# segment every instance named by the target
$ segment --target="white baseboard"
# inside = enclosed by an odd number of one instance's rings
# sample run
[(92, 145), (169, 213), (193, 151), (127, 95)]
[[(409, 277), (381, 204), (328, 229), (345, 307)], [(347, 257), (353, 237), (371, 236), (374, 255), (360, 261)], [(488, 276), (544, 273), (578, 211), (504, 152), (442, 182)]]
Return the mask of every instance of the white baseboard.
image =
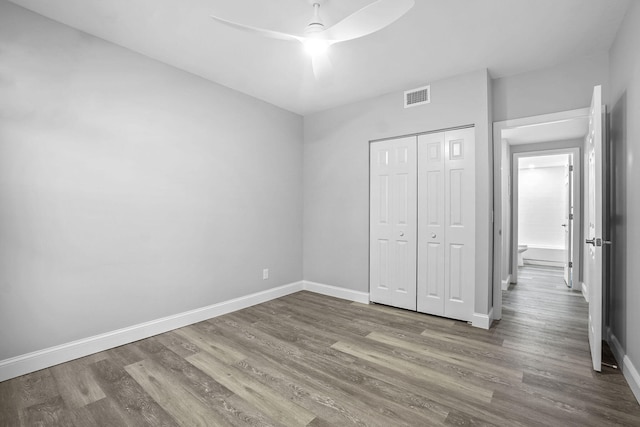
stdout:
[(370, 302), (369, 297), (370, 296), (368, 292), (362, 292), (314, 282), (307, 281), (303, 281), (303, 289), (316, 293), (329, 296), (356, 302), (367, 304)]
[(102, 334), (52, 347), (0, 361), (0, 382), (22, 375), (112, 348), (130, 343), (192, 324), (239, 310), (300, 291), (307, 290), (316, 293), (362, 303), (369, 303), (369, 293), (356, 291), (329, 285), (306, 281), (300, 281), (204, 307)]
[(507, 290), (509, 286), (511, 283), (512, 276), (513, 275), (509, 274), (506, 279), (501, 282), (501, 286), (502, 290)]
[(525, 266), (530, 265), (541, 266), (550, 267), (554, 267), (559, 268), (564, 267), (564, 263), (562, 262), (543, 260), (530, 259), (526, 259), (525, 258), (524, 263)]
[(611, 329), (607, 328), (607, 341), (608, 341), (621, 370), (639, 404), (640, 402), (640, 374), (627, 355), (615, 335), (611, 334)]
[(582, 282), (581, 285), (582, 294), (587, 303), (589, 302), (589, 290), (588, 285), (584, 282)]
[(305, 288), (305, 283), (300, 281), (219, 303), (121, 329), (41, 350), (0, 361), (0, 381), (2, 381), (92, 354), (139, 340), (225, 314), (265, 302), (300, 291)]
[(494, 315), (493, 314), (493, 309), (492, 307), (488, 314), (484, 314), (476, 313), (473, 314), (472, 326), (488, 330), (492, 324)]

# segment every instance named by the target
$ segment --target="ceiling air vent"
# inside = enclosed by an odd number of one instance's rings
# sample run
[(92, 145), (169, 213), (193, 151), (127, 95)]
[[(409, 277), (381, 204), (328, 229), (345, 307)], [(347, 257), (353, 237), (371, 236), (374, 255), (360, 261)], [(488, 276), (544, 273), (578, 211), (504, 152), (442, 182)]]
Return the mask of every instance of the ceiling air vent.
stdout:
[(404, 107), (407, 108), (426, 104), (430, 103), (430, 85), (419, 88), (410, 90), (404, 92)]

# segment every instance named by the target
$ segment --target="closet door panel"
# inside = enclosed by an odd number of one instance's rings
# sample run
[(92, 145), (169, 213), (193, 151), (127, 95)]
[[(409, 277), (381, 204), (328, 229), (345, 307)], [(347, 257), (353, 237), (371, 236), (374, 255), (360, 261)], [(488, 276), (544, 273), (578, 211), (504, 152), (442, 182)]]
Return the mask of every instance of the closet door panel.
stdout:
[(378, 247), (377, 248), (377, 259), (373, 261), (377, 263), (376, 274), (375, 286), (380, 289), (388, 290), (389, 286), (389, 241), (385, 239), (378, 239), (376, 243)]
[(422, 268), (418, 270), (424, 275), (423, 280), (423, 288), (419, 289), (418, 311), (427, 311), (426, 304), (433, 303), (429, 311), (435, 314), (443, 314), (444, 304), (443, 306), (444, 274), (444, 249), (442, 243), (427, 242), (423, 251), (423, 258), (421, 264)]
[(464, 252), (464, 246), (454, 244), (449, 247), (449, 257), (450, 274), (448, 284), (448, 297), (449, 301), (464, 301), (463, 290)]
[(445, 205), (445, 240), (444, 244), (446, 248), (445, 265), (444, 316), (468, 321), (472, 320), (474, 309), (475, 285), (475, 150), (475, 128), (468, 128), (459, 130), (447, 131), (445, 135), (445, 196), (447, 201)]
[(416, 198), (417, 182), (416, 136), (372, 143), (370, 147), (370, 301), (408, 309), (416, 310), (416, 267), (417, 203)]
[(445, 202), (444, 133), (437, 133), (418, 136), (418, 270), (417, 293), (417, 311), (439, 315), (444, 315), (444, 294), (445, 276), (444, 265), (445, 251), (444, 242)]

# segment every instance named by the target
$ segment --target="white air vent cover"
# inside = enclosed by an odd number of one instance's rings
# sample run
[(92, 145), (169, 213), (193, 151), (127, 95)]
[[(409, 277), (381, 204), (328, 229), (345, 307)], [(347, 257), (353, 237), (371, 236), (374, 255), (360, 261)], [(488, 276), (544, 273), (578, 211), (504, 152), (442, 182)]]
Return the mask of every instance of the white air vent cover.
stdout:
[(407, 108), (426, 104), (430, 103), (430, 86), (428, 85), (423, 87), (406, 91), (404, 93), (404, 107)]

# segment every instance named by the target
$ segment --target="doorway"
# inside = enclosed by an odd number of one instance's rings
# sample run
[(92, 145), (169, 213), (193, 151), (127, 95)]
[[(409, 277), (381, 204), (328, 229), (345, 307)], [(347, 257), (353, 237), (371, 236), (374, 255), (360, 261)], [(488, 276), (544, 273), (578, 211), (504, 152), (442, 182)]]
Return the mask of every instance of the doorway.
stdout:
[[(580, 158), (580, 148), (572, 148), (549, 150), (536, 150), (537, 144), (527, 144), (519, 147), (512, 155), (513, 195), (511, 203), (512, 237), (510, 244), (514, 254), (511, 258), (515, 261), (511, 267), (511, 283), (516, 283), (525, 265), (531, 267), (545, 267), (552, 273), (560, 273), (567, 288), (572, 288), (578, 283), (577, 276), (581, 265), (579, 255), (579, 231), (581, 227)], [(505, 290), (509, 283), (503, 283), (501, 288)]]
[[(515, 158), (559, 154), (572, 154), (574, 163), (574, 196), (581, 196), (583, 192), (582, 176), (583, 146), (588, 127), (589, 108), (562, 112), (494, 123), (494, 267), (493, 300), (493, 316), (497, 320), (502, 318), (502, 289), (512, 283), (517, 282), (518, 244), (517, 234), (518, 210), (514, 201), (517, 188), (518, 167)], [(579, 223), (583, 211), (582, 202), (574, 201), (574, 218), (572, 242), (575, 249), (572, 280), (573, 289), (580, 289), (581, 272), (579, 264), (582, 259), (580, 240), (583, 236), (583, 227)]]

